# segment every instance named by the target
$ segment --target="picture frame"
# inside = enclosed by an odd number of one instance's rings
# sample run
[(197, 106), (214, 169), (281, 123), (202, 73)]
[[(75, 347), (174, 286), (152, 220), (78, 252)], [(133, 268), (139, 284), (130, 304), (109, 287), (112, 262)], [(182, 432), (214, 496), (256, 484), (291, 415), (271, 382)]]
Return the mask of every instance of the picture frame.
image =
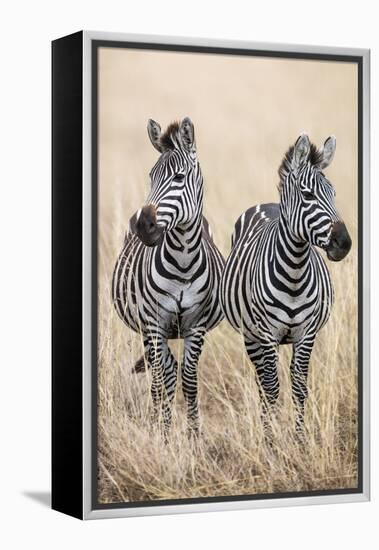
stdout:
[[(370, 472), (369, 455), (370, 423), (370, 112), (370, 51), (363, 49), (247, 42), (176, 37), (138, 35), (89, 31), (82, 31), (53, 41), (52, 46), (52, 259), (52, 508), (81, 519), (92, 519), (253, 508), (367, 501), (370, 497)], [(312, 490), (280, 490), (276, 492), (175, 498), (160, 498), (127, 502), (99, 502), (98, 495), (98, 334), (98, 288), (99, 177), (99, 53), (101, 49), (128, 51), (207, 55), (215, 57), (271, 59), (328, 63), (349, 63), (355, 67), (357, 76), (356, 162), (357, 166), (357, 266), (358, 270), (357, 297), (357, 465), (357, 482), (355, 487)], [(151, 166), (143, 165), (146, 176)], [(201, 151), (201, 157), (205, 163), (206, 151)], [(146, 119), (154, 114), (146, 112)]]

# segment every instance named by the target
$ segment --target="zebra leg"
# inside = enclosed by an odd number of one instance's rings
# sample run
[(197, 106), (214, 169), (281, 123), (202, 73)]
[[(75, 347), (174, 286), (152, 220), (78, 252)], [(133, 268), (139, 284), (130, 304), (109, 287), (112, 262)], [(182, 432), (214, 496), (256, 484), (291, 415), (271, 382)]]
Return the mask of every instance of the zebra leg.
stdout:
[(175, 394), (177, 379), (177, 362), (175, 358), (172, 354), (168, 346), (167, 340), (163, 338), (159, 338), (149, 342), (148, 348), (149, 358), (149, 364), (151, 365), (152, 375), (151, 395), (152, 395), (154, 413), (153, 420), (155, 423), (159, 421), (160, 415), (162, 413), (163, 424), (165, 436), (167, 436), (171, 425), (172, 413), (172, 402)]
[(279, 394), (279, 382), (277, 366), (278, 354), (278, 348), (276, 343), (271, 343), (253, 342), (244, 340), (247, 353), (251, 361), (255, 366), (258, 379), (258, 385), (262, 406), (262, 419), (265, 431), (269, 433), (269, 425), (267, 421), (270, 413), (278, 398)]
[(190, 335), (186, 336), (184, 340), (184, 354), (182, 370), (182, 387), (184, 396), (187, 406), (187, 417), (189, 434), (198, 435), (199, 429), (198, 393), (198, 380), (197, 373), (198, 363), (201, 353), (204, 341), (205, 332), (205, 328), (201, 328), (193, 329)]
[(309, 362), (313, 347), (315, 336), (313, 335), (309, 335), (293, 346), (293, 354), (291, 362), (291, 370), (292, 396), (297, 410), (296, 417), (296, 430), (299, 435), (303, 435), (304, 421), (304, 413), (305, 401), (308, 395), (308, 391), (307, 382)]

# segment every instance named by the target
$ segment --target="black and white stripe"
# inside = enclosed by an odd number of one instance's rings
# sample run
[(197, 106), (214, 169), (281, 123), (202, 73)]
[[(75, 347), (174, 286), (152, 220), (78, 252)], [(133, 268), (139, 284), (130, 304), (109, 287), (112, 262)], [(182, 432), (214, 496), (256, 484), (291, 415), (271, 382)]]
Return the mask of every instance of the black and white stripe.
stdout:
[(279, 344), (292, 344), (291, 377), (294, 401), (297, 408), (297, 428), (303, 428), (304, 403), (307, 395), (307, 376), (309, 362), (316, 334), (328, 321), (333, 301), (333, 290), (327, 266), (316, 247), (326, 250), (329, 259), (339, 261), (349, 252), (351, 245), (350, 237), (336, 210), (334, 188), (322, 172), (332, 161), (335, 150), (335, 137), (329, 138), (320, 151), (310, 143), (307, 135), (302, 135), (286, 154), (279, 170), (280, 178), (280, 203), (259, 205), (249, 209), (237, 220), (232, 241), (232, 249), (225, 268), (220, 289), (220, 296), (225, 316), (234, 328), (242, 332), (248, 357), (255, 364), (264, 410), (276, 402), (279, 392), (279, 384), (277, 368)]
[(143, 335), (145, 356), (138, 364), (146, 363), (152, 370), (152, 385), (151, 390), (156, 420), (162, 414), (166, 431), (171, 423), (171, 403), (175, 394), (177, 379), (177, 362), (168, 345), (168, 338), (184, 338), (184, 352), (182, 366), (182, 385), (188, 411), (189, 428), (196, 433), (199, 425), (197, 368), (206, 332), (217, 326), (223, 316), (218, 297), (218, 292), (224, 261), (213, 241), (208, 224), (203, 215), (203, 180), (196, 152), (193, 123), (187, 117), (181, 124), (173, 123), (163, 135), (158, 124), (150, 120), (148, 126), (148, 132), (153, 145), (161, 154), (151, 173), (151, 190), (145, 205), (131, 220), (122, 251), (115, 266), (113, 281), (113, 302), (120, 317), (129, 327)]

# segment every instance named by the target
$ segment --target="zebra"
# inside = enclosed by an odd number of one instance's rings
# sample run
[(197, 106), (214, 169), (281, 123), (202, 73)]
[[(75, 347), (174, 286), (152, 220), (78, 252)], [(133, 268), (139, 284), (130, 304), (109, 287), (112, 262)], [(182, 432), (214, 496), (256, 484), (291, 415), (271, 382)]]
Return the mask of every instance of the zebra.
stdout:
[(262, 418), (267, 429), (266, 419), (279, 395), (278, 365), (278, 346), (284, 344), (292, 344), (292, 357), (290, 367), (292, 395), (296, 411), (296, 432), (301, 438), (304, 433), (304, 415), (305, 401), (308, 395), (307, 378), (310, 358), (316, 335), (328, 320), (334, 300), (334, 292), (327, 266), (317, 248), (325, 251), (329, 260), (340, 261), (349, 253), (352, 243), (347, 229), (335, 208), (335, 189), (323, 172), (332, 162), (336, 146), (335, 136), (328, 137), (321, 149), (312, 144), (306, 134), (301, 134), (294, 145), (286, 152), (279, 169), (279, 203), (263, 204), (250, 208), (239, 217), (235, 225), (231, 251), (226, 263), (220, 287), (220, 298), (225, 316), (231, 325), (242, 334), (247, 355), (255, 366), (262, 407)]
[(181, 372), (182, 388), (186, 404), (188, 433), (195, 435), (199, 433), (198, 386), (197, 369), (206, 333), (217, 326), (223, 317), (218, 295), (219, 285), (225, 261), (214, 243), (209, 225), (203, 214), (203, 179), (196, 151), (194, 125), (187, 116), (180, 122), (171, 123), (163, 134), (158, 123), (149, 119), (147, 128), (150, 141), (160, 155), (150, 173), (151, 189), (144, 206), (131, 218), (122, 249), (114, 269), (112, 288), (112, 299), (117, 312), (126, 325), (143, 336), (144, 356), (136, 362), (135, 371), (143, 370), (144, 364), (152, 370), (151, 394), (153, 403), (153, 421), (162, 419), (164, 433), (166, 437), (172, 421), (172, 403), (177, 384), (178, 364), (168, 345), (168, 339), (185, 339)]

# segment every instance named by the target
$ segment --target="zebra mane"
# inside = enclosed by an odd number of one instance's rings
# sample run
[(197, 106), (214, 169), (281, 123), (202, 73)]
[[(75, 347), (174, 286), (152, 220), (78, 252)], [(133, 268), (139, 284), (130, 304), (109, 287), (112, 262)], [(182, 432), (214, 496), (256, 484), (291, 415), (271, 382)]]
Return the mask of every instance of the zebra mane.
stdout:
[(160, 136), (159, 140), (160, 144), (164, 150), (169, 149), (174, 149), (177, 142), (176, 138), (180, 128), (180, 124), (178, 121), (174, 121), (168, 126), (164, 133)]
[[(278, 186), (279, 193), (281, 191), (284, 182), (287, 176), (291, 169), (293, 154), (294, 150), (294, 146), (291, 146), (287, 151), (284, 156), (282, 161), (279, 167), (278, 172), (280, 180)], [(322, 150), (319, 150), (315, 144), (311, 143), (310, 150), (309, 158), (310, 164), (314, 166), (320, 163), (322, 159)]]

